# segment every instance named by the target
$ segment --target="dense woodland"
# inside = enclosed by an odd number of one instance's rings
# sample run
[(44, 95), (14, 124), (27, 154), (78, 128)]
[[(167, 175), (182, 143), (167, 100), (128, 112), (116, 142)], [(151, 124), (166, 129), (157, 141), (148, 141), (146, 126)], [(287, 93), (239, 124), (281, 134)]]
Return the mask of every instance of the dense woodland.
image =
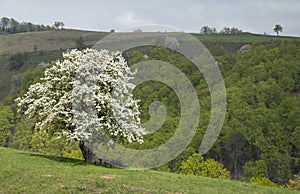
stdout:
[[(278, 185), (288, 184), (300, 171), (300, 40), (285, 40), (264, 44), (266, 43), (253, 42), (250, 49), (238, 53), (229, 51), (218, 45), (211, 46), (209, 49), (220, 67), (225, 82), (227, 95), (227, 110), (225, 122), (220, 135), (211, 150), (203, 156), (206, 160), (213, 159), (229, 170), (232, 179), (247, 181), (257, 178), (269, 180)], [(71, 141), (64, 138), (58, 139), (54, 134), (40, 133), (34, 129), (34, 120), (30, 120), (17, 113), (14, 99), (18, 96), (24, 95), (30, 85), (40, 81), (39, 78), (43, 76), (43, 72), (47, 66), (37, 66), (36, 68), (29, 70), (22, 75), (20, 82), (20, 86), (15, 93), (7, 97), (0, 105), (0, 146), (12, 147), (14, 148), (52, 154), (61, 156), (78, 158), (82, 158), (77, 142)], [(124, 55), (130, 66), (140, 61), (156, 59), (168, 62), (176, 66), (188, 76), (197, 92), (201, 109), (201, 116), (196, 134), (186, 150), (173, 160), (156, 170), (180, 172), (183, 163), (198, 150), (210, 118), (210, 93), (204, 78), (194, 65), (185, 58), (170, 50), (160, 47), (145, 48), (127, 51)], [(141, 145), (136, 143), (125, 145), (137, 149), (146, 149), (155, 147), (167, 141), (174, 133), (179, 123), (180, 117), (180, 108), (179, 101), (174, 92), (167, 86), (158, 82), (147, 82), (137, 87), (134, 91), (134, 96), (141, 100), (140, 105), (142, 120), (147, 121), (150, 117), (148, 110), (149, 105), (154, 101), (161, 101), (166, 106), (168, 114), (164, 126), (153, 134), (144, 136), (145, 143)]]
[[(218, 45), (210, 49), (221, 69), (225, 82), (227, 94), (227, 110), (226, 119), (220, 136), (212, 149), (203, 157), (215, 159), (226, 166), (231, 172), (232, 179), (249, 179), (253, 177), (265, 177), (278, 184), (286, 184), (293, 174), (298, 174), (300, 169), (300, 143), (299, 139), (300, 129), (300, 102), (299, 98), (300, 80), (300, 65), (299, 60), (300, 42), (283, 41), (270, 44), (253, 43), (250, 49), (239, 54), (230, 53)], [(167, 168), (171, 171), (178, 171), (181, 163), (199, 148), (202, 137), (206, 129), (210, 113), (210, 98), (208, 89), (204, 79), (191, 63), (175, 54), (162, 48), (153, 48), (147, 53), (133, 52), (134, 58), (129, 62), (134, 63), (139, 60), (143, 60), (144, 54), (150, 55), (148, 59), (163, 59), (172, 64), (176, 64), (190, 79), (197, 91), (202, 114), (197, 133), (189, 147), (179, 156), (168, 164)], [(141, 105), (145, 114), (142, 118), (148, 118), (147, 108), (152, 100), (161, 100), (168, 108), (168, 118), (162, 129), (152, 135), (146, 137), (147, 142), (142, 146), (148, 147), (154, 147), (170, 138), (179, 121), (178, 100), (172, 90), (160, 83), (152, 83), (136, 89), (135, 94), (142, 100)]]

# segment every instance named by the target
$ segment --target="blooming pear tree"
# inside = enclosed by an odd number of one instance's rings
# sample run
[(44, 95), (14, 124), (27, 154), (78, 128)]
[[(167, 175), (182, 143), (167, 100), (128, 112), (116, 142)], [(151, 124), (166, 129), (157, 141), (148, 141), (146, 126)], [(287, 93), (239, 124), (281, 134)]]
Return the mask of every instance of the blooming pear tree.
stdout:
[(136, 142), (143, 143), (143, 136), (146, 132), (141, 126), (138, 107), (138, 101), (134, 99), (131, 93), (135, 86), (130, 81), (133, 77), (134, 73), (130, 70), (120, 52), (110, 52), (106, 50), (99, 51), (91, 49), (87, 49), (82, 51), (74, 50), (63, 54), (63, 60), (57, 62), (51, 67), (47, 69), (41, 83), (37, 83), (30, 86), (28, 92), (22, 97), (17, 98), (16, 101), (20, 111), (26, 116), (36, 119), (35, 128), (40, 131), (67, 137), (80, 142), (79, 145), (84, 157), (86, 161), (91, 162), (95, 161), (95, 156), (92, 150), (84, 142), (98, 141), (103, 133), (110, 137), (111, 141), (102, 143), (109, 144), (120, 141)]

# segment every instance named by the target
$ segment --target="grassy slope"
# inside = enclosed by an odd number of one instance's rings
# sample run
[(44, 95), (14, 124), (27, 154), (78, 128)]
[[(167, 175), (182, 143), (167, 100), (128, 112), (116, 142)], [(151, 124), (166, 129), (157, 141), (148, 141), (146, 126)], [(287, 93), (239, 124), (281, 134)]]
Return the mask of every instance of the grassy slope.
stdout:
[[(102, 32), (95, 32), (76, 30), (53, 30), (51, 31), (47, 31), (26, 33), (22, 33), (6, 35), (0, 35), (0, 100), (10, 93), (11, 89), (11, 82), (12, 76), (19, 72), (23, 72), (33, 67), (37, 64), (43, 61), (48, 62), (58, 59), (63, 51), (70, 48), (74, 48), (76, 40), (81, 36), (84, 40), (86, 45), (92, 45), (103, 38), (108, 33)], [(29, 58), (26, 65), (25, 65), (20, 69), (16, 72), (9, 69), (9, 57), (14, 54), (18, 53), (22, 53), (26, 52), (29, 53)]]
[(193, 176), (189, 176), (172, 173), (164, 173), (150, 170), (142, 171), (133, 171), (121, 169), (99, 167), (101, 166), (88, 165), (79, 160), (56, 157), (34, 153), (19, 151), (0, 147), (0, 193), (129, 193), (215, 193), (298, 193), (295, 191), (253, 185), (240, 182), (230, 181)]
[[(26, 33), (22, 33), (6, 35), (0, 35), (0, 59), (1, 59), (8, 55), (14, 54), (18, 52), (25, 52), (48, 51), (66, 50), (66, 49), (75, 47), (75, 41), (81, 36), (85, 42), (86, 45), (92, 45), (94, 44), (108, 34), (107, 32), (95, 32), (91, 31), (71, 30), (53, 30), (51, 31), (34, 32)], [(250, 43), (256, 41), (266, 42), (270, 42), (279, 39), (290, 39), (295, 37), (289, 37), (260, 35), (247, 33), (243, 33), (245, 34), (233, 35), (215, 34), (209, 35), (195, 34), (191, 34), (201, 41), (210, 42), (233, 43)], [(37, 50), (34, 50), (35, 46)]]
[(13, 54), (19, 52), (34, 52), (34, 45), (36, 45), (38, 51), (42, 50), (43, 51), (64, 50), (70, 48), (74, 48), (76, 39), (82, 36), (85, 41), (86, 45), (93, 44), (101, 39), (108, 33), (100, 32), (96, 32), (76, 30), (53, 30), (51, 31), (47, 31), (26, 33), (22, 33), (7, 35), (0, 35), (0, 40), (1, 44), (0, 49), (0, 55)]
[(295, 37), (280, 36), (264, 35), (248, 33), (244, 33), (242, 34), (233, 35), (217, 34), (206, 35), (198, 34), (191, 34), (194, 36), (199, 40), (201, 41), (208, 42), (212, 42), (231, 43), (251, 43), (256, 41), (265, 42), (271, 42), (276, 40), (289, 39), (294, 39)]

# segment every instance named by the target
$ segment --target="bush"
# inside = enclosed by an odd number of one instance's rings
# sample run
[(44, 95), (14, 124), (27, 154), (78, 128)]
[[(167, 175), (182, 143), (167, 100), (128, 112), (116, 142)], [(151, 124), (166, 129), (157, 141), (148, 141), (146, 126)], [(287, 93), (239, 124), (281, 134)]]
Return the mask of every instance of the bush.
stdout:
[(189, 157), (186, 161), (183, 162), (180, 168), (181, 170), (180, 172), (184, 174), (194, 175), (198, 175), (203, 176), (215, 178), (228, 179), (230, 178), (230, 173), (222, 164), (218, 162), (213, 159), (209, 159), (205, 160), (204, 159), (201, 155), (197, 154), (193, 154), (193, 155)]
[(204, 159), (201, 155), (197, 154), (193, 154), (193, 155), (189, 157), (186, 161), (182, 162), (180, 169), (180, 172), (184, 174), (191, 175), (200, 175), (201, 171), (201, 165), (204, 161)]
[(291, 189), (300, 190), (300, 174), (296, 175), (294, 175), (294, 177), (291, 181), (290, 179), (288, 184), (287, 187)]
[(251, 184), (260, 185), (274, 187), (279, 187), (279, 185), (278, 185), (267, 178), (263, 178), (253, 177), (251, 179), (250, 177), (250, 182)]
[(86, 47), (84, 41), (82, 37), (81, 36), (75, 41), (75, 45), (76, 49), (81, 50), (82, 50)]
[(202, 163), (202, 169), (200, 175), (203, 176), (215, 178), (228, 179), (230, 179), (230, 172), (225, 168), (224, 168), (223, 164), (222, 164), (218, 162), (213, 159), (208, 159)]
[(22, 67), (25, 63), (28, 57), (28, 54), (26, 53), (17, 53), (13, 55), (9, 58), (10, 62), (10, 69), (13, 70), (17, 70)]

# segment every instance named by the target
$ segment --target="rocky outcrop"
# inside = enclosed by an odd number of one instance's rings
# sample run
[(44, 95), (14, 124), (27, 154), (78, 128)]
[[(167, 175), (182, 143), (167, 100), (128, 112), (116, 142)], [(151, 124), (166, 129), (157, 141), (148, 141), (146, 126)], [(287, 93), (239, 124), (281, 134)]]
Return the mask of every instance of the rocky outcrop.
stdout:
[(251, 45), (250, 44), (246, 44), (242, 46), (237, 52), (238, 53), (243, 53), (241, 52), (246, 51), (250, 49), (251, 47)]

